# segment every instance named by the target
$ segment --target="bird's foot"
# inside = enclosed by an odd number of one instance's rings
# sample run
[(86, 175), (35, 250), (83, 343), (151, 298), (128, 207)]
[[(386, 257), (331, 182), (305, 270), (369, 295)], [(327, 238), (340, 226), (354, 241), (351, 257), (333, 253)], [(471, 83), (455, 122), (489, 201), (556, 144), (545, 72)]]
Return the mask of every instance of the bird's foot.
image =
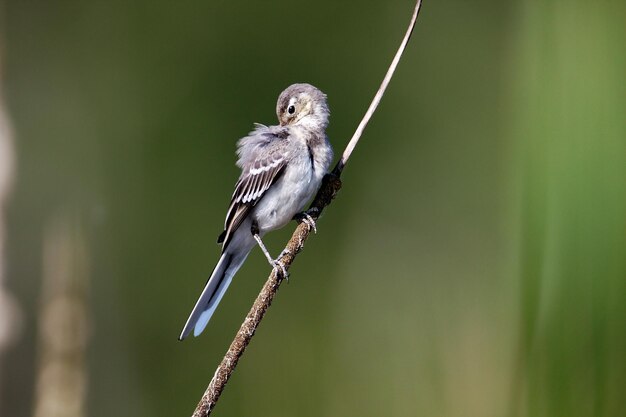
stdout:
[(292, 253), (288, 249), (284, 249), (281, 253), (276, 259), (272, 259), (268, 251), (262, 241), (259, 235), (253, 229), (253, 237), (257, 242), (269, 263), (277, 275), (280, 273), (283, 279), (288, 280), (289, 275), (285, 266), (281, 259), (284, 255)]
[(300, 222), (307, 224), (309, 230), (313, 230), (317, 234), (316, 223), (311, 214), (318, 216), (320, 211), (314, 207), (306, 211), (296, 214), (295, 219)]
[[(285, 264), (280, 260), (286, 255), (292, 254), (291, 253), (290, 249), (285, 248), (276, 259), (272, 261), (273, 267), (275, 269), (279, 268), (282, 275), (285, 280), (289, 281), (289, 275), (286, 269)], [(280, 272), (277, 269), (276, 273)]]
[(285, 266), (283, 262), (279, 260), (282, 257), (278, 256), (280, 257), (276, 259), (271, 262), (276, 275), (281, 274), (282, 278), (286, 280), (287, 281), (289, 281), (289, 275)]

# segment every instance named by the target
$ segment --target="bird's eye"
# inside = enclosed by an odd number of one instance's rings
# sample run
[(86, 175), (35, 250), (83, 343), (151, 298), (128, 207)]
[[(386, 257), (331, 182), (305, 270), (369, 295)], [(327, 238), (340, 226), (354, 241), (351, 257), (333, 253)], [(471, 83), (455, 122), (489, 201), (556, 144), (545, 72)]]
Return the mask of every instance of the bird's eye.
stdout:
[(287, 110), (289, 114), (294, 114), (295, 110), (295, 106), (294, 105), (290, 105)]

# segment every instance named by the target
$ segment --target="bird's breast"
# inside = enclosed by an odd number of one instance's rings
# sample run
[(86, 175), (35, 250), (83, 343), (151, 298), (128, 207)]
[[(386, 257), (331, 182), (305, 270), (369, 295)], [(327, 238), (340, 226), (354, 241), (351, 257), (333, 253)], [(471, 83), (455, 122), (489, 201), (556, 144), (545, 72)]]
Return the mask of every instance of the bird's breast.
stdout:
[(255, 207), (253, 214), (262, 232), (266, 232), (280, 228), (287, 224), (295, 214), (301, 211), (317, 190), (321, 181), (321, 176), (317, 175), (307, 152), (303, 152), (300, 156), (291, 160), (280, 178), (266, 193)]

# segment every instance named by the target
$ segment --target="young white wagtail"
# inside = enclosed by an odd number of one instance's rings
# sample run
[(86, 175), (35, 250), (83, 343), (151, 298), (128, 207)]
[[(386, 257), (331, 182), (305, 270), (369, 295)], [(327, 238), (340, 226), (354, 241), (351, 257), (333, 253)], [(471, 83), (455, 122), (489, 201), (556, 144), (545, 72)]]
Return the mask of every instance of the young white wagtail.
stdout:
[[(221, 256), (192, 311), (179, 337), (182, 341), (193, 329), (194, 337), (203, 331), (228, 287), (232, 279), (254, 246), (258, 243), (271, 265), (286, 278), (286, 269), (278, 260), (282, 255), (275, 260), (270, 256), (261, 239), (266, 232), (283, 227), (298, 213), (317, 191), (333, 157), (332, 149), (324, 131), (328, 124), (329, 112), (325, 94), (310, 84), (293, 84), (279, 95), (276, 110), (279, 121), (279, 126), (266, 126), (257, 124), (255, 130), (238, 142), (238, 166), (243, 170), (235, 188), (227, 214), (223, 232), (218, 239), (222, 246)], [(311, 218), (303, 215), (310, 227), (316, 227)]]

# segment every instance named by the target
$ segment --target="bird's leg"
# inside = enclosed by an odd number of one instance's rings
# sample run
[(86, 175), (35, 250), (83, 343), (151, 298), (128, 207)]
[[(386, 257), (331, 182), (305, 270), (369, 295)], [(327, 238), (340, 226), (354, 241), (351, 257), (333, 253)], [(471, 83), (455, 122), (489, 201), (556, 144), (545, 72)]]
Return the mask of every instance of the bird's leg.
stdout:
[(309, 230), (313, 230), (316, 234), (317, 232), (316, 225), (315, 221), (311, 215), (319, 216), (319, 208), (313, 207), (308, 210), (300, 213), (298, 213), (294, 216), (294, 220), (305, 223), (309, 226)]
[(253, 221), (251, 228), (251, 232), (254, 238), (257, 242), (262, 251), (272, 268), (277, 270), (279, 267), (283, 277), (288, 280), (288, 274), (284, 263), (280, 259), (286, 254), (290, 252), (287, 249), (283, 250), (279, 256), (275, 259), (272, 258), (264, 244), (259, 234), (259, 231), (257, 223)]

